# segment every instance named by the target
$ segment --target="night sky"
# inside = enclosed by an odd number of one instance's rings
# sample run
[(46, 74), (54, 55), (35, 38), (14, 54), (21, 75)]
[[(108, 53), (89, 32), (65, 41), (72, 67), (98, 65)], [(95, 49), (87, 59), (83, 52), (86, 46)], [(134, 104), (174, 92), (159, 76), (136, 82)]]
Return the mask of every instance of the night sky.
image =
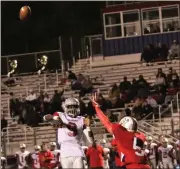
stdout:
[[(1, 55), (15, 54), (20, 53), (33, 52), (49, 50), (54, 49), (58, 49), (58, 41), (57, 37), (60, 36), (64, 37), (64, 39), (68, 38), (69, 36), (78, 37), (85, 35), (99, 34), (102, 33), (102, 26), (101, 9), (105, 7), (105, 2), (69, 2), (61, 2), (63, 1), (55, 2), (17, 2), (1, 2), (1, 21), (2, 25), (1, 32), (1, 45)], [(28, 20), (24, 21), (19, 20), (18, 16), (20, 8), (25, 5), (31, 6), (32, 15)]]

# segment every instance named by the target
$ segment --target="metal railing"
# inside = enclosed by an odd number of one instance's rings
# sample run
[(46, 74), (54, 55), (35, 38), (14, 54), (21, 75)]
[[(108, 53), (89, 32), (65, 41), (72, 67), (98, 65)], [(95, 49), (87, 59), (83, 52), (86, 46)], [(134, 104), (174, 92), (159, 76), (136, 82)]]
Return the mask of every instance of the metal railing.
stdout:
[[(14, 154), (19, 149), (19, 145), (22, 143), (28, 144), (30, 140), (28, 139), (28, 135), (31, 134), (33, 135), (34, 131), (31, 127), (23, 125), (23, 126), (12, 127), (8, 127), (3, 129), (1, 135), (2, 139), (2, 143), (3, 151), (6, 157), (6, 155), (9, 155)], [(33, 139), (31, 144), (34, 146)]]
[[(162, 133), (161, 129), (158, 129), (158, 127), (156, 127), (150, 124), (149, 123), (142, 120), (140, 121), (139, 122), (139, 129), (145, 131), (145, 132), (151, 134), (149, 135), (157, 136), (162, 135)], [(175, 143), (177, 140), (179, 140), (174, 137), (170, 135), (166, 134), (165, 135), (166, 137), (172, 140), (170, 141), (173, 143)]]

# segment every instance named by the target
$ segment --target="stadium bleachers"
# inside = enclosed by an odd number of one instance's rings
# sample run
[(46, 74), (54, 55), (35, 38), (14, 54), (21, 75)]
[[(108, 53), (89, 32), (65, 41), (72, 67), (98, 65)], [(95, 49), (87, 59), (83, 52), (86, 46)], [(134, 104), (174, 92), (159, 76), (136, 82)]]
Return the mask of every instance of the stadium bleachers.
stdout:
[[(98, 62), (94, 67), (90, 63), (89, 59), (81, 59), (77, 61), (75, 65), (73, 65), (71, 69), (75, 74), (81, 73), (87, 75), (89, 75), (94, 82), (99, 85), (94, 85), (94, 87), (99, 89), (105, 98), (108, 96), (109, 87), (113, 83), (118, 83), (122, 80), (125, 75), (131, 82), (133, 78), (138, 78), (139, 74), (143, 74), (144, 78), (151, 84), (153, 84), (155, 80), (156, 74), (158, 68), (162, 68), (165, 74), (167, 73), (169, 68), (172, 67), (178, 72), (179, 70), (179, 61), (175, 60), (168, 62), (160, 62), (154, 63), (148, 66), (146, 64), (138, 62), (134, 63), (126, 64), (117, 64), (117, 59), (112, 59), (110, 64), (103, 64), (104, 60)], [(6, 150), (7, 154), (11, 154), (15, 151), (18, 144), (24, 142), (31, 148), (34, 144), (39, 144), (42, 142), (56, 141), (56, 132), (50, 125), (46, 124), (40, 124), (40, 127), (31, 128), (24, 125), (19, 125), (10, 118), (9, 111), (9, 94), (2, 94), (1, 99), (1, 105), (3, 110), (6, 114), (9, 124), (8, 130), (4, 133), (3, 138), (6, 145)], [(77, 97), (78, 95), (77, 91), (72, 91), (64, 84), (62, 84), (61, 80), (63, 76), (59, 73), (50, 73), (52, 74), (40, 75), (41, 76), (35, 75), (25, 76), (19, 77), (19, 80), (17, 80), (18, 86), (8, 88), (8, 93), (12, 91), (18, 99), (19, 97), (26, 98), (29, 89), (33, 89), (37, 94), (42, 90), (46, 91), (51, 98), (55, 89), (60, 89), (64, 88), (65, 90), (64, 96), (67, 97), (72, 96)], [(153, 136), (157, 141), (157, 137), (161, 134), (167, 134), (172, 141), (176, 140), (174, 137), (170, 136), (172, 128), (171, 127), (171, 118), (167, 117), (163, 117), (160, 124), (159, 121), (149, 121), (145, 119), (138, 122), (140, 125), (140, 131), (143, 131)], [(98, 118), (96, 123), (92, 125), (92, 129), (95, 134), (97, 139), (102, 137), (111, 138), (106, 132), (106, 131), (98, 121)], [(177, 129), (179, 128), (179, 114), (175, 108), (174, 110), (173, 116), (174, 118), (174, 128)], [(120, 118), (124, 114), (122, 107), (121, 109), (111, 109), (112, 113), (116, 114)], [(84, 97), (85, 102), (89, 102), (88, 97)], [(131, 107), (134, 104), (128, 104), (127, 106)], [(8, 79), (3, 78), (3, 82)]]

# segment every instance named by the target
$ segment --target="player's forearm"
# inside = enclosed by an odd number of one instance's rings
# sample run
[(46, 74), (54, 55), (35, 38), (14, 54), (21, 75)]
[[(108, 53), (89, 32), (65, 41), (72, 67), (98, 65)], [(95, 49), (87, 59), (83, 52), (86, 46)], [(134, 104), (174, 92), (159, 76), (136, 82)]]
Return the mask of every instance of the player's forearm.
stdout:
[(87, 142), (87, 145), (85, 146), (87, 146), (93, 143), (94, 142), (94, 138), (93, 133), (90, 127), (86, 127), (83, 131), (84, 134)]
[(104, 113), (103, 113), (99, 107), (95, 107), (96, 113), (101, 122), (105, 127), (108, 131), (108, 132), (113, 133), (112, 130), (112, 124)]

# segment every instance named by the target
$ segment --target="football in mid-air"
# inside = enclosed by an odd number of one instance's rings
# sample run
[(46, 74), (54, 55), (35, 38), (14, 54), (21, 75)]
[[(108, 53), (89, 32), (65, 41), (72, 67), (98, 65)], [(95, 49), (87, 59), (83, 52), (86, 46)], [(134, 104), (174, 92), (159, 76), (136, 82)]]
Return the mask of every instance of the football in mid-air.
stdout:
[(28, 6), (23, 6), (20, 10), (19, 14), (19, 18), (22, 20), (24, 20), (28, 19), (31, 14), (31, 8)]

